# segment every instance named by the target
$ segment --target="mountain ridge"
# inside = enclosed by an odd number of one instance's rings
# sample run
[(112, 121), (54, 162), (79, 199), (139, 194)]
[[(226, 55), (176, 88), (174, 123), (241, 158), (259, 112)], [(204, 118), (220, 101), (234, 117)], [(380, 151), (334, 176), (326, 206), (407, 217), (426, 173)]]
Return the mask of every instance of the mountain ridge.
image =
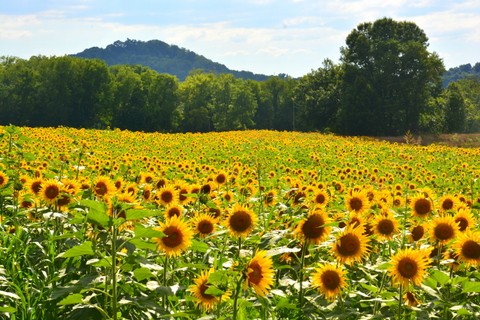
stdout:
[(228, 73), (238, 78), (260, 81), (266, 80), (271, 76), (244, 71), (231, 70), (224, 65), (213, 61), (205, 57), (187, 49), (181, 48), (175, 45), (170, 45), (160, 40), (141, 41), (137, 40), (128, 39), (125, 41), (118, 40), (104, 48), (94, 47), (88, 48), (71, 56), (83, 58), (95, 58), (103, 60), (109, 65), (126, 64), (139, 64), (150, 68), (158, 72), (163, 73), (172, 74), (182, 81), (186, 78), (191, 71), (198, 69), (219, 74)]

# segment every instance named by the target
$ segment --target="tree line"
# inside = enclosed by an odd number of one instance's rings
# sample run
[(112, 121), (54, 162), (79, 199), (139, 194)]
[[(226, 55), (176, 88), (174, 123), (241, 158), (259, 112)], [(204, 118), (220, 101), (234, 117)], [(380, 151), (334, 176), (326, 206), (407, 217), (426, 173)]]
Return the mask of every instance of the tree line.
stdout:
[(175, 76), (160, 73), (143, 66), (120, 65), (110, 66), (100, 59), (83, 59), (69, 56), (59, 57), (33, 56), (29, 60), (4, 56), (0, 61), (0, 125), (13, 124), (23, 126), (65, 126), (89, 128), (116, 128), (140, 131), (182, 132), (198, 132), (255, 129), (318, 131), (352, 135), (402, 135), (406, 132), (480, 132), (480, 78), (474, 77), (458, 80), (442, 88), (442, 75), (445, 70), (441, 58), (427, 50), (428, 40), (422, 29), (410, 22), (399, 22), (384, 17), (372, 23), (362, 23), (348, 35), (345, 47), (341, 47), (341, 59), (337, 65), (327, 58), (321, 67), (297, 79), (283, 75), (272, 77), (264, 81), (244, 80), (229, 74), (206, 73), (199, 70), (192, 72), (181, 83)]

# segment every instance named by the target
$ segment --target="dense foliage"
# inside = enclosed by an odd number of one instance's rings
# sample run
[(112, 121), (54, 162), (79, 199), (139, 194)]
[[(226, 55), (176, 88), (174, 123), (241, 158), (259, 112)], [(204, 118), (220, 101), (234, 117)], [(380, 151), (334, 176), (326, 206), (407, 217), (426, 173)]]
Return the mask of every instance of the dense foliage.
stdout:
[(268, 79), (268, 76), (254, 73), (247, 71), (237, 71), (228, 69), (225, 65), (214, 62), (206, 58), (191, 51), (157, 40), (151, 40), (146, 42), (128, 39), (125, 41), (117, 41), (109, 45), (105, 48), (92, 47), (71, 56), (84, 58), (104, 60), (109, 65), (121, 65), (125, 64), (146, 66), (160, 73), (165, 73), (175, 75), (179, 80), (183, 81), (192, 70), (202, 70), (208, 73), (229, 73), (239, 78), (260, 81)]
[(442, 76), (443, 82), (443, 86), (445, 87), (452, 82), (463, 79), (468, 78), (480, 78), (480, 62), (478, 62), (473, 66), (469, 63), (452, 68), (448, 69)]
[[(71, 57), (32, 57), (28, 60), (6, 57), (0, 60), (0, 125), (61, 126), (92, 128), (115, 128), (153, 132), (198, 132), (255, 129), (318, 131), (352, 135), (402, 135), (406, 133), (476, 132), (480, 130), (480, 78), (470, 77), (455, 81), (445, 88), (440, 84), (444, 67), (440, 58), (427, 50), (428, 40), (424, 32), (413, 23), (384, 18), (371, 23), (361, 24), (347, 36), (340, 65), (326, 59), (321, 67), (298, 79), (282, 75), (271, 77), (264, 81), (246, 80), (220, 70), (216, 73), (209, 73), (198, 70), (190, 72), (182, 82), (172, 75), (157, 72), (145, 66), (124, 64), (110, 66), (103, 60)], [(109, 46), (107, 51), (120, 52), (124, 55), (146, 54), (151, 50), (160, 52), (174, 50), (163, 43), (146, 43), (130, 41)], [(178, 55), (191, 55), (179, 49), (175, 49)]]
[(470, 149), (385, 143), (357, 137), (347, 138), (316, 133), (283, 132), (262, 130), (180, 134), (142, 133), (123, 130), (91, 130), (67, 128), (34, 128), (7, 126), (0, 129), (0, 318), (17, 320), (58, 319), (106, 320), (175, 319), (346, 319), (478, 319), (480, 315), (480, 169), (480, 149)]

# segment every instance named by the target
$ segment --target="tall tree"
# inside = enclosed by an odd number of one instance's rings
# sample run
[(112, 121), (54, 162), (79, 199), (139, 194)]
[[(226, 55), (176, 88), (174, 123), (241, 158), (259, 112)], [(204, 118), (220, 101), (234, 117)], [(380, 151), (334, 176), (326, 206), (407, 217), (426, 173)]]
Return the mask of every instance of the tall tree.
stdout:
[(325, 130), (330, 131), (335, 129), (338, 110), (340, 109), (342, 76), (343, 70), (341, 65), (335, 65), (331, 60), (327, 59), (323, 62), (323, 67), (311, 72), (299, 79), (294, 91), (293, 97), (295, 105), (297, 124), (297, 129), (302, 130)]
[(407, 130), (418, 131), (420, 115), (427, 104), (430, 97), (440, 93), (441, 85), (441, 76), (444, 71), (443, 63), (436, 53), (431, 53), (427, 50), (428, 46), (428, 39), (423, 30), (414, 23), (410, 22), (398, 22), (388, 18), (384, 18), (371, 23), (362, 23), (347, 36), (346, 45), (341, 51), (345, 70), (343, 80), (343, 96), (342, 111), (340, 115), (341, 133), (354, 134), (379, 135), (396, 135), (405, 133)]

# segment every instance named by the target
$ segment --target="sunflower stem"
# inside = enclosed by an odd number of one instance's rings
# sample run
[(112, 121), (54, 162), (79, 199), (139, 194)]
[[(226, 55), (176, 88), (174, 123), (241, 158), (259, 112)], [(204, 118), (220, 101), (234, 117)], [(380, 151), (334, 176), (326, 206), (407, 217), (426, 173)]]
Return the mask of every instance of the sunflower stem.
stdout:
[(242, 275), (237, 283), (235, 291), (234, 301), (233, 308), (233, 318), (231, 319), (235, 320), (237, 319), (238, 307), (237, 309), (238, 303), (238, 298), (241, 287), (242, 281), (243, 283), (244, 276)]
[(399, 289), (399, 293), (398, 310), (398, 319), (400, 320), (402, 319), (403, 307), (403, 286), (404, 285), (400, 284)]
[[(163, 273), (163, 284), (165, 288), (167, 285), (167, 277), (168, 259), (168, 255), (165, 256), (165, 257)], [(165, 308), (166, 310), (166, 301), (167, 297), (168, 296), (164, 295), (162, 301), (164, 310)]]
[(300, 309), (303, 305), (303, 270), (304, 266), (305, 258), (306, 251), (308, 247), (308, 243), (309, 242), (305, 241), (302, 247), (301, 258), (300, 262), (299, 279), (300, 283), (299, 294), (299, 303)]
[(112, 268), (111, 272), (112, 286), (112, 301), (111, 299), (112, 306), (113, 320), (117, 320), (117, 280), (116, 276), (117, 272), (117, 249), (116, 245), (117, 231), (118, 231), (116, 226), (114, 225), (112, 228), (112, 244), (111, 248), (112, 252), (111, 251), (112, 259)]
[(238, 258), (240, 258), (241, 245), (242, 239), (240, 236), (238, 239)]

